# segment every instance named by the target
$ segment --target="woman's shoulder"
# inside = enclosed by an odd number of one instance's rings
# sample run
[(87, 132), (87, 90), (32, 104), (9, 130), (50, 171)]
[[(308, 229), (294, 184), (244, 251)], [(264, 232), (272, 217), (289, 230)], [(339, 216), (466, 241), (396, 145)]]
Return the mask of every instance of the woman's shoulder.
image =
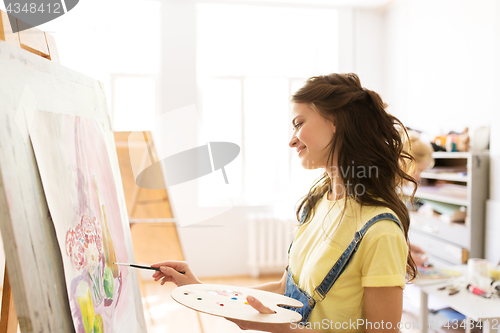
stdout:
[(395, 221), (392, 220), (392, 217), (388, 218), (386, 214), (390, 214), (397, 219), (397, 215), (390, 209), (386, 207), (378, 207), (370, 212), (364, 221), (365, 225), (370, 219), (383, 214), (380, 219), (369, 227), (363, 237), (363, 240), (360, 245), (359, 251), (366, 254), (371, 253), (374, 251), (383, 257), (390, 254), (395, 255), (395, 253), (399, 253), (402, 258), (406, 258), (408, 249), (404, 232)]
[(391, 209), (387, 207), (383, 206), (366, 206), (362, 208), (362, 217), (359, 222), (359, 230), (370, 221), (375, 218), (378, 221), (371, 225), (367, 231), (370, 235), (374, 236), (378, 234), (391, 234), (400, 235), (404, 237), (404, 233), (400, 227), (400, 223), (393, 220), (399, 220), (395, 212)]

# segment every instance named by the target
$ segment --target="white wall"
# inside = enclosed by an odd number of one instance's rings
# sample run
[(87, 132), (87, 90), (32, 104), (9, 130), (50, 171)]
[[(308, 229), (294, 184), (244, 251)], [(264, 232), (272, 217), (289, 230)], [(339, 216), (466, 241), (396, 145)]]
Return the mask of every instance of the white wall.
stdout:
[(486, 224), (486, 257), (493, 262), (500, 260), (500, 247), (498, 240), (500, 233), (500, 137), (497, 132), (500, 128), (498, 117), (500, 106), (498, 98), (500, 69), (500, 4), (494, 0), (462, 0), (458, 1), (446, 0), (400, 0), (394, 2), (386, 8), (385, 13), (383, 35), (386, 42), (384, 53), (385, 68), (384, 83), (387, 101), (390, 105), (390, 111), (398, 117), (408, 126), (435, 134), (451, 131), (462, 131), (467, 125), (471, 130), (481, 126), (491, 126), (491, 164), (490, 199), (487, 210), (488, 214)]
[(192, 226), (178, 228), (179, 236), (183, 250), (186, 259), (197, 276), (201, 277), (218, 276), (231, 276), (248, 275), (250, 272), (248, 264), (248, 250), (249, 246), (247, 234), (248, 220), (248, 215), (256, 212), (263, 213), (271, 213), (274, 207), (255, 206), (253, 207), (236, 207), (218, 216)]
[(343, 73), (352, 72), (356, 73), (360, 78), (362, 85), (383, 95), (385, 91), (384, 82), (383, 78), (385, 74), (384, 61), (384, 47), (385, 43), (384, 32), (384, 11), (380, 9), (341, 8), (339, 11), (339, 72)]
[(384, 35), (384, 11), (377, 9), (370, 10), (366, 9), (353, 9), (353, 37), (354, 51), (353, 53), (354, 67), (353, 71), (360, 76), (362, 85), (368, 89), (374, 90), (383, 97), (385, 93), (384, 80), (385, 74), (384, 51), (385, 40)]
[[(496, 115), (493, 119), (491, 126), (490, 157), (491, 161), (490, 166), (490, 199), (487, 205), (487, 214), (485, 248), (485, 255), (488, 260), (495, 263), (500, 261), (500, 243), (497, 241), (500, 236), (500, 117), (497, 116), (500, 114), (500, 102), (495, 101), (493, 114)], [(497, 2), (496, 10), (495, 43), (495, 48), (494, 59), (500, 59), (500, 6)], [(496, 61), (494, 71), (495, 78), (494, 87), (494, 91), (500, 91), (500, 61)]]
[(384, 93), (382, 97), (389, 106), (387, 110), (405, 122), (407, 113), (408, 87), (408, 22), (407, 16), (408, 10), (408, 1), (396, 1), (384, 13), (382, 34), (384, 37), (383, 52), (383, 65), (384, 69), (383, 84), (383, 89)]
[[(492, 159), (491, 170), (491, 178), (490, 199), (500, 202), (500, 117), (497, 116), (500, 114), (500, 101), (498, 101), (498, 93), (494, 98), (494, 108), (492, 111), (493, 116), (491, 126), (490, 157)], [(494, 44), (495, 48), (494, 57), (498, 61), (495, 61), (493, 71), (495, 79), (494, 82), (494, 92), (500, 92), (500, 4), (497, 3), (496, 10), (495, 35), (495, 40)]]
[(445, 0), (401, 0), (395, 2), (387, 8), (384, 38), (387, 38), (386, 57), (387, 76), (385, 78), (388, 89), (388, 102), (393, 105), (393, 112), (401, 117), (408, 126), (435, 132), (454, 130), (461, 131), (466, 126), (473, 128), (490, 124), (495, 106), (494, 72), (495, 64), (495, 0), (463, 0), (459, 1)]

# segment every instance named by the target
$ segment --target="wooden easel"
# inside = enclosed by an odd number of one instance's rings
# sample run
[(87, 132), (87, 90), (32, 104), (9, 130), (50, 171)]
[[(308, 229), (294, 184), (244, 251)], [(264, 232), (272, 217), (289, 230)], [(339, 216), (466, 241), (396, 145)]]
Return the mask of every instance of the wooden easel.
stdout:
[[(141, 171), (146, 167), (151, 159), (157, 160), (157, 156), (150, 132), (142, 132), (141, 140), (129, 142), (128, 138), (131, 132), (115, 132), (115, 141), (127, 208), (134, 244), (135, 261), (147, 263), (161, 261), (167, 258), (174, 260), (184, 260), (183, 254), (168, 196), (167, 189), (145, 189), (136, 185), (131, 163), (131, 159), (135, 156), (141, 156), (139, 162)], [(164, 185), (163, 177), (157, 181)], [(128, 153), (135, 149), (133, 156)]]
[[(137, 149), (135, 156), (140, 156), (140, 171), (159, 160), (154, 145), (151, 133), (145, 131), (138, 142), (129, 142), (129, 136), (131, 132), (115, 132), (115, 141), (126, 202), (129, 218), (136, 262), (150, 263), (162, 261), (166, 259), (185, 261), (173, 214), (168, 197), (167, 189), (145, 189), (136, 185), (131, 163), (130, 150)], [(142, 292), (145, 296), (144, 282), (139, 273), (139, 281)], [(196, 312), (200, 327), (201, 333), (204, 332), (200, 314)], [(162, 177), (157, 181), (161, 184), (166, 184)], [(149, 314), (149, 305), (146, 300), (146, 308)]]
[[(19, 21), (5, 12), (0, 10), (0, 39), (10, 44), (14, 45), (52, 61), (60, 63), (59, 57), (53, 36), (50, 35), (38, 29), (34, 28), (27, 29), (16, 33), (13, 32), (9, 19), (15, 22), (19, 25), (27, 25), (23, 22)], [(18, 320), (15, 308), (13, 296), (6, 264), (5, 266), (2, 298), (0, 328), (0, 333), (17, 333)]]
[[(16, 33), (13, 33), (7, 13), (0, 11), (0, 39), (48, 59), (59, 63), (59, 58), (53, 37), (45, 33), (38, 29), (34, 28)], [(12, 291), (7, 270), (7, 265), (5, 265), (1, 315), (0, 326), (0, 333), (6, 333), (17, 332), (18, 320), (12, 295)], [(11, 17), (10, 19), (17, 22), (17, 19)]]
[[(161, 237), (161, 242), (149, 242), (147, 247), (134, 246), (137, 260), (146, 262), (166, 260), (165, 258), (176, 260), (184, 260), (176, 227), (166, 190), (146, 190), (139, 187), (124, 180), (124, 187), (128, 212), (131, 217), (131, 232), (139, 237), (151, 240), (155, 237)], [(26, 25), (25, 23), (7, 15), (8, 14), (0, 10), (0, 39), (8, 43), (55, 62), (60, 63), (55, 42), (53, 37), (36, 28), (32, 28), (15, 33), (12, 30), (9, 19), (15, 20), (16, 24)], [(6, 265), (5, 267), (0, 326), (0, 333), (16, 333), (19, 324)], [(147, 157), (151, 158), (151, 152), (156, 156), (150, 134), (145, 133), (148, 149), (144, 151), (144, 162)], [(126, 179), (125, 175), (127, 170), (123, 170), (122, 166), (128, 164), (123, 162), (123, 158), (130, 164), (127, 147), (127, 156), (123, 156), (118, 149), (122, 179)], [(117, 142), (128, 142), (127, 138), (120, 137), (118, 132), (115, 137)], [(198, 315), (201, 331), (203, 333), (201, 319)], [(139, 275), (140, 286), (143, 290), (143, 284)], [(129, 185), (134, 185), (131, 192)], [(131, 197), (126, 196), (131, 193)], [(132, 174), (131, 179), (134, 179)]]

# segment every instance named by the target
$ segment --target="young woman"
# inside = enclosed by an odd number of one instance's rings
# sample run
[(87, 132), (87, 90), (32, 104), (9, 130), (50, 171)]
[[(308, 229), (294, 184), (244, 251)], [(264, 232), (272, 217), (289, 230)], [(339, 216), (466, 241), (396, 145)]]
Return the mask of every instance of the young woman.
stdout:
[[(416, 266), (408, 251), (409, 214), (403, 199), (401, 188), (404, 182), (417, 183), (405, 171), (414, 158), (404, 151), (400, 130), (406, 131), (399, 120), (385, 111), (385, 105), (378, 94), (361, 86), (356, 74), (331, 74), (311, 78), (292, 96), (293, 108), (293, 133), (289, 146), (295, 149), (305, 169), (324, 168), (323, 175), (302, 199), (296, 212), (300, 225), (289, 251), (289, 265), (280, 281), (255, 287), (259, 289), (287, 295), (303, 302), (305, 307), (296, 310), (303, 315), (301, 332), (397, 332), (402, 313), (402, 292), (407, 281), (416, 277)], [(187, 263), (167, 261), (152, 266), (162, 268), (152, 276), (163, 283), (171, 281), (178, 285), (201, 282), (194, 276)], [(298, 324), (261, 324), (233, 320), (240, 328), (272, 332), (297, 332)], [(273, 313), (255, 298), (249, 298), (249, 304), (262, 313)], [(176, 271), (186, 271), (182, 275)]]

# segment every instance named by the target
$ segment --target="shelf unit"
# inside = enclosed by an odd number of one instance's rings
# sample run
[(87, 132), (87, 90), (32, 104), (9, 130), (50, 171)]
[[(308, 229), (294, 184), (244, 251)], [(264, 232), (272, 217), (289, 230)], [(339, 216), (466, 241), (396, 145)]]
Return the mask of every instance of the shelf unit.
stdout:
[[(464, 263), (471, 257), (482, 258), (484, 254), (484, 239), (485, 207), (488, 194), (489, 162), (489, 152), (436, 152), (432, 154), (435, 161), (433, 168), (421, 172), (422, 184), (418, 187), (415, 197), (422, 199), (452, 205), (458, 209), (463, 206), (467, 210), (465, 221), (460, 223), (454, 222), (447, 223), (434, 216), (423, 216), (415, 212), (411, 212), (410, 235), (410, 242), (422, 247), (433, 259), (452, 264), (459, 264)], [(411, 195), (411, 191), (407, 188), (404, 193)]]

